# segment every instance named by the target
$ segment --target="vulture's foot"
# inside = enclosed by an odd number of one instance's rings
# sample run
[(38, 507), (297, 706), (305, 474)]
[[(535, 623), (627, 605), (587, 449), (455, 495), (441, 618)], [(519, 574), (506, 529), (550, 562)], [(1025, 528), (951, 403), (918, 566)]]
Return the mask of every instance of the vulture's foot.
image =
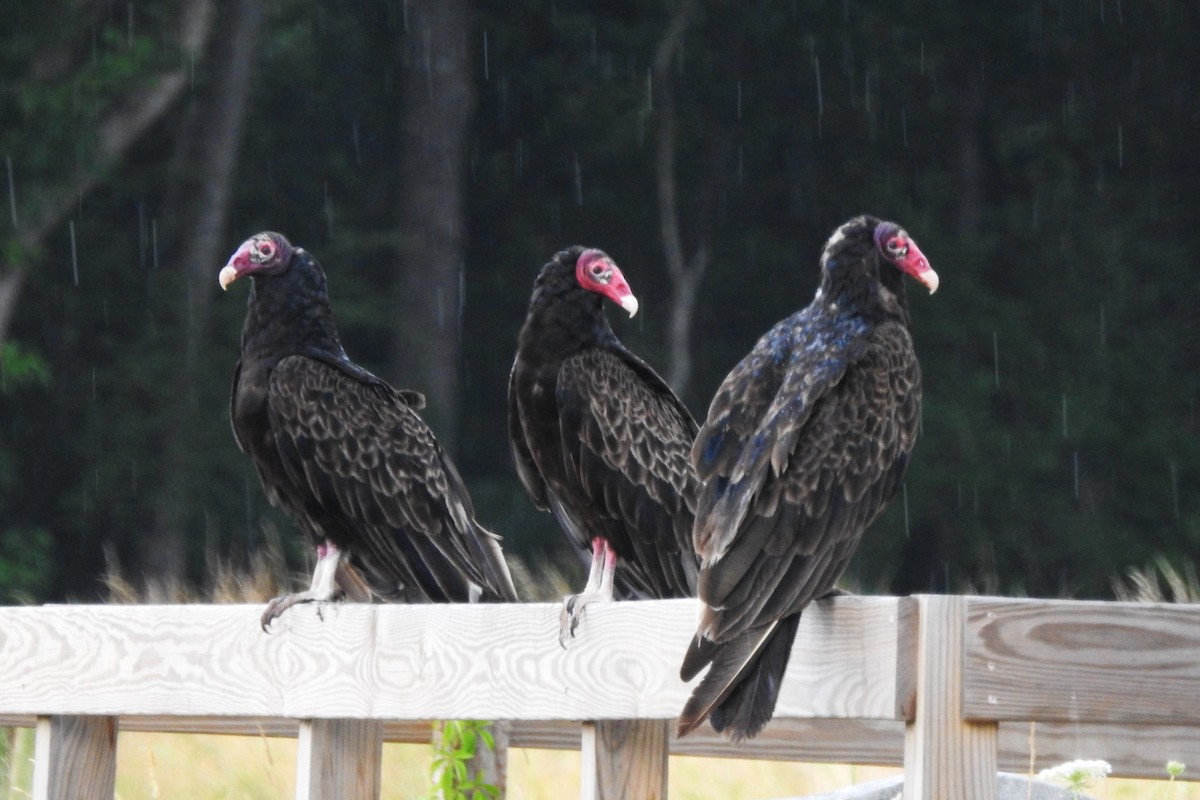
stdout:
[(566, 649), (571, 639), (575, 638), (575, 632), (581, 621), (587, 606), (594, 601), (603, 601), (612, 600), (611, 596), (599, 591), (585, 591), (577, 594), (564, 597), (560, 617), (560, 627), (559, 640), (560, 646)]
[[(362, 580), (356, 571), (351, 568), (341, 549), (330, 540), (326, 540), (317, 546), (317, 558), (311, 585), (309, 589), (301, 592), (286, 594), (270, 600), (260, 620), (262, 629), (267, 632), (272, 622), (289, 608), (296, 604), (335, 599), (344, 593), (343, 587), (339, 586), (337, 579), (339, 573), (347, 578), (356, 578)], [(323, 622), (323, 616), (319, 606), (318, 615)]]
[(573, 638), (587, 605), (596, 600), (610, 601), (614, 599), (614, 578), (617, 561), (617, 554), (603, 537), (594, 537), (592, 541), (592, 557), (587, 584), (583, 592), (565, 597), (560, 615), (560, 629), (559, 640), (560, 646), (566, 649), (569, 639)]
[[(321, 603), (332, 599), (323, 593), (307, 590), (300, 592), (286, 594), (272, 599), (268, 604), (260, 619), (260, 623), (264, 632), (268, 632), (272, 623), (288, 609), (295, 605), (313, 602)], [(317, 614), (323, 620), (323, 616), (319, 605)]]

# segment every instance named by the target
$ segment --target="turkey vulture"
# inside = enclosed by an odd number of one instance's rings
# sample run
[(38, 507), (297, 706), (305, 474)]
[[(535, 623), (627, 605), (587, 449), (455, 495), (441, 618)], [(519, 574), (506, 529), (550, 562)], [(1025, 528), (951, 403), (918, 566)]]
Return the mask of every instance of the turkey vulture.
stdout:
[(832, 593), (864, 531), (900, 485), (918, 433), (921, 403), (920, 370), (908, 329), (909, 318), (903, 277), (906, 273), (934, 292), (939, 280), (915, 242), (897, 224), (862, 215), (842, 224), (827, 242), (820, 259), (821, 282), (811, 305), (774, 325), (728, 375), (716, 393), (691, 453), (700, 481), (693, 541), (701, 562), (697, 590), (703, 606), (697, 633), (685, 656), (680, 677), (690, 681), (707, 663), (712, 665), (681, 713), (677, 733), (682, 736), (711, 716), (713, 727), (734, 740), (755, 736), (772, 716), (801, 613), (810, 602)]
[(294, 603), (328, 599), (340, 593), (368, 600), (367, 590), (383, 599), (408, 602), (516, 601), (516, 594), (496, 536), (478, 524), (463, 480), (417, 411), (425, 404), (421, 393), (396, 389), (348, 359), (335, 329), (323, 269), (312, 255), (277, 233), (263, 232), (244, 241), (218, 276), (222, 289), (246, 274), (253, 280), (232, 389), (231, 419), (236, 442), (251, 460), (270, 501), (294, 519), (318, 553), (311, 589), (273, 599), (262, 616), (263, 629)]
[(591, 553), (591, 567), (585, 592), (565, 599), (560, 643), (573, 634), (586, 604), (593, 599), (611, 599), (615, 593), (622, 598), (662, 598), (694, 596), (697, 563), (691, 543), (695, 475), (690, 463), (690, 448), (697, 429), (694, 418), (659, 375), (622, 345), (609, 325), (602, 306), (606, 297), (633, 315), (639, 306), (619, 268), (603, 251), (575, 246), (557, 253), (536, 278), (526, 320), (520, 332), (509, 384), (509, 430), (511, 446), (519, 478), (538, 509), (550, 511), (573, 545)]

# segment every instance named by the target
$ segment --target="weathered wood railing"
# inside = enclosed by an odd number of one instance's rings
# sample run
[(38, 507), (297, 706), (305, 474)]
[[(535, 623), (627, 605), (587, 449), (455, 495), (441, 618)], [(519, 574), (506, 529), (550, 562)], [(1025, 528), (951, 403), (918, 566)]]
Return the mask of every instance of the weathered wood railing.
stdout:
[(1035, 769), (1078, 757), (1107, 759), (1119, 775), (1161, 777), (1167, 758), (1200, 765), (1200, 606), (919, 596), (910, 598), (844, 597), (819, 603), (805, 615), (773, 723), (754, 741), (733, 745), (705, 730), (676, 741), (672, 722), (690, 689), (677, 678), (678, 662), (696, 621), (694, 600), (592, 605), (573, 645), (565, 651), (557, 643), (559, 606), (312, 606), (290, 609), (269, 636), (258, 629), (259, 606), (56, 606), (0, 609), (0, 725), (37, 726), (34, 798), (84, 800), (113, 797), (117, 730), (299, 735), (297, 797), (317, 800), (377, 798), (381, 741), (428, 741), (431, 719), (510, 719), (510, 747), (583, 748), (582, 798), (666, 797), (667, 752), (699, 755), (905, 765), (905, 800), (991, 800), (997, 768), (1025, 772), (1035, 752)]

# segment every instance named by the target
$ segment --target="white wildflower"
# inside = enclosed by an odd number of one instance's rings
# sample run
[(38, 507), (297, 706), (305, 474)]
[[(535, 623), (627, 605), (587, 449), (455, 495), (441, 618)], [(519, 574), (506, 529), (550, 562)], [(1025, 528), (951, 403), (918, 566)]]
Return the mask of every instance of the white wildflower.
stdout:
[(1057, 766), (1042, 770), (1038, 775), (1039, 779), (1046, 781), (1057, 781), (1063, 783), (1074, 792), (1078, 792), (1090, 786), (1091, 782), (1103, 778), (1112, 772), (1111, 764), (1103, 760), (1090, 760), (1080, 759), (1063, 763)]

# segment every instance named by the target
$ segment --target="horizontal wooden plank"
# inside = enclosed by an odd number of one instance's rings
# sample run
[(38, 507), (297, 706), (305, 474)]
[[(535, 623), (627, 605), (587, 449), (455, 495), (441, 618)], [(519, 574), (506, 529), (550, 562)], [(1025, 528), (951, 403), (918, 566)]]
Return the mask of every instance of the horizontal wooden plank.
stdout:
[[(259, 630), (260, 606), (55, 606), (0, 609), (0, 670), (6, 685), (0, 696), (0, 714), (174, 715), (386, 719), (477, 718), (516, 720), (674, 718), (690, 692), (676, 672), (697, 617), (695, 600), (592, 604), (570, 648), (558, 646), (559, 605), (310, 605), (291, 608), (268, 635)], [(843, 597), (819, 603), (804, 616), (777, 711), (777, 716), (897, 718), (902, 703), (897, 676), (900, 601), (896, 598)]]
[[(1029, 771), (1031, 747), (1034, 757), (1033, 772), (1079, 758), (1107, 760), (1113, 767), (1113, 774), (1120, 777), (1165, 779), (1166, 760), (1176, 760), (1189, 765), (1200, 764), (1200, 726), (1120, 725), (1073, 723), (1036, 723), (1032, 736), (1029, 722), (999, 722), (998, 769), (1023, 775)], [(773, 721), (756, 739), (738, 744), (729, 743), (706, 728), (681, 740), (671, 739), (671, 755), (833, 763), (847, 763), (899, 767), (903, 765), (905, 723), (891, 720), (790, 719)], [(543, 727), (521, 722), (513, 740), (513, 746), (571, 749), (577, 739), (555, 722)]]
[[(592, 605), (570, 650), (558, 648), (558, 605), (484, 606), (314, 606), (291, 609), (270, 636), (257, 629), (260, 606), (69, 606), (0, 609), (0, 725), (33, 725), (36, 714), (115, 715), (122, 729), (296, 736), (298, 718), (380, 718), (388, 741), (429, 741), (431, 718), (513, 718), (513, 747), (580, 747), (580, 719), (672, 719), (690, 689), (676, 678), (677, 663), (695, 624), (693, 600)], [(1033, 746), (1037, 769), (1077, 757), (1109, 759), (1118, 775), (1161, 778), (1167, 758), (1200, 764), (1200, 717), (1193, 704), (1200, 691), (1200, 607), (969, 598), (964, 639), (964, 713), (969, 719), (1000, 720), (999, 763), (1004, 770), (1025, 771), (1030, 751), (1028, 718), (1039, 719)], [(909, 599), (845, 597), (819, 603), (804, 616), (775, 721), (754, 741), (732, 746), (707, 728), (669, 744), (673, 754), (900, 765), (904, 723), (912, 704), (912, 657), (916, 618)]]
[(917, 604), (915, 598), (867, 597), (839, 597), (819, 602), (803, 615), (775, 713), (778, 718), (855, 718), (900, 719), (912, 718), (913, 706), (917, 626)]
[(1200, 605), (1181, 605), (985, 598), (970, 598), (966, 628), (963, 713), (967, 719), (1200, 725)]
[[(1200, 727), (1144, 725), (1093, 725), (1082, 723), (1038, 723), (1031, 740), (1029, 723), (1001, 721), (998, 744), (999, 769), (1024, 774), (1028, 769), (1031, 746), (1036, 757), (1034, 771), (1077, 758), (1100, 758), (1109, 761), (1118, 777), (1165, 778), (1164, 764), (1169, 758), (1189, 764), (1200, 764)], [(821, 719), (783, 719), (773, 721), (756, 739), (734, 745), (705, 726), (681, 740), (671, 737), (670, 754), (686, 756), (899, 766), (903, 765), (904, 722), (885, 720)], [(298, 721), (278, 718), (132, 716), (119, 718), (119, 730), (283, 737), (297, 737)], [(518, 721), (511, 723), (510, 746), (519, 748), (580, 750), (582, 725), (576, 721), (551, 721)], [(431, 721), (390, 720), (384, 722), (384, 741), (414, 744), (427, 743), (431, 740)], [(36, 719), (30, 715), (0, 715), (0, 727), (33, 727)]]
[[(1177, 760), (1188, 765), (1200, 764), (1200, 727), (1145, 725), (1136, 724), (1120, 725), (1069, 723), (1035, 723), (1031, 739), (1030, 722), (999, 722), (999, 769), (1019, 773), (1028, 772), (1031, 745), (1035, 755), (1034, 772), (1075, 759), (1101, 759), (1111, 763), (1115, 777), (1166, 779), (1165, 765), (1168, 760)], [(1190, 766), (1185, 778), (1193, 779), (1195, 774)]]

